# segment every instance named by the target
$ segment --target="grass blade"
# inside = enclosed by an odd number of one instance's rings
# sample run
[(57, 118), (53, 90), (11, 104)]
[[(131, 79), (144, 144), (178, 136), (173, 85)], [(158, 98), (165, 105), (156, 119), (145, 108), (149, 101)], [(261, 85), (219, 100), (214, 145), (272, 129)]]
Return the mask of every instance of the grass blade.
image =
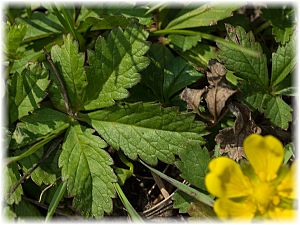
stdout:
[(183, 184), (180, 182), (170, 177), (151, 167), (146, 164), (140, 160), (141, 163), (146, 167), (156, 174), (170, 183), (176, 187), (180, 190), (194, 198), (199, 201), (209, 206), (213, 206), (214, 200), (209, 196), (200, 192), (195, 189)]
[(49, 206), (45, 221), (48, 222), (52, 217), (59, 203), (63, 197), (66, 190), (67, 184), (67, 182), (64, 182), (60, 184), (55, 193), (53, 197)]
[(121, 188), (119, 184), (118, 183), (114, 183), (115, 189), (116, 190), (119, 197), (127, 211), (131, 218), (133, 222), (143, 222), (143, 219), (141, 217), (132, 206), (126, 197)]

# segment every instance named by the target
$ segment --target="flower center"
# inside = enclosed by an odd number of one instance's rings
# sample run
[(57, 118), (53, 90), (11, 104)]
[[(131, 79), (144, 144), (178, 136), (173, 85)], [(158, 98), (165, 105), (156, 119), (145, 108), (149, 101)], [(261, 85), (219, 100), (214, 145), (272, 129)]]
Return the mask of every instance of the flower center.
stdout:
[(256, 203), (257, 207), (261, 214), (264, 214), (265, 212), (268, 208), (270, 203), (271, 203), (275, 196), (275, 190), (274, 185), (271, 184), (273, 183), (258, 181), (260, 182), (255, 182), (255, 184), (253, 186), (253, 193), (252, 195)]

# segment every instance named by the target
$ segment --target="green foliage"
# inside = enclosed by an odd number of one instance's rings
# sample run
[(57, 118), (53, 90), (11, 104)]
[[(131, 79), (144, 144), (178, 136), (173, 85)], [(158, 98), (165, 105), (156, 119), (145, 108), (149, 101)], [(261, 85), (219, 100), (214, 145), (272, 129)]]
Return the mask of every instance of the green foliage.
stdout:
[(84, 102), (87, 83), (87, 77), (84, 68), (84, 56), (82, 53), (78, 53), (78, 45), (74, 40), (73, 42), (70, 34), (64, 38), (64, 45), (60, 47), (58, 46), (54, 46), (51, 51), (51, 56), (59, 71), (63, 78), (63, 80), (66, 86), (66, 90), (70, 101), (71, 106), (76, 112), (82, 108)]
[[(33, 181), (34, 182), (38, 185), (41, 186), (39, 185), (46, 184), (44, 185), (54, 184), (56, 180), (56, 175), (49, 172), (40, 166), (39, 166), (32, 172), (30, 176)], [(38, 151), (19, 161), (22, 166), (23, 171), (26, 173), (36, 164), (37, 164), (42, 157), (43, 155), (43, 148)]]
[(24, 69), (21, 74), (15, 73), (12, 77), (8, 85), (9, 97), (9, 107), (10, 113), (9, 115), (10, 123), (12, 123), (26, 115), (30, 112), (39, 107), (38, 103), (42, 101), (45, 96), (45, 91), (49, 85), (48, 74), (44, 68), (37, 65), (33, 65)]
[(8, 58), (12, 59), (16, 59), (18, 56), (18, 49), (22, 42), (26, 33), (27, 27), (23, 25), (13, 25), (7, 24), (6, 29), (7, 34), (6, 41), (6, 45), (4, 45), (8, 48), (4, 50)]
[(141, 29), (141, 27), (135, 25), (131, 25), (123, 31), (121, 28), (113, 29), (106, 40), (101, 37), (97, 39), (95, 46), (95, 52), (90, 52), (89, 56), (90, 60), (90, 66), (87, 72), (88, 79), (87, 96), (88, 100), (92, 100), (84, 108), (88, 110), (106, 107), (114, 105), (115, 100), (120, 100), (125, 98), (129, 95), (127, 89), (137, 84), (140, 79), (140, 76), (138, 72), (145, 68), (149, 63), (148, 59), (143, 56), (148, 50), (148, 44), (146, 40), (148, 36), (147, 32)]
[(11, 164), (5, 168), (4, 173), (6, 178), (5, 187), (5, 199), (7, 204), (12, 205), (13, 203), (18, 204), (21, 200), (23, 192), (23, 190), (21, 186), (18, 186), (14, 192), (12, 193), (14, 187), (17, 182), (20, 178), (20, 175), (18, 171), (18, 167), (16, 163), (13, 163)]
[(205, 4), (200, 7), (190, 11), (173, 20), (167, 25), (166, 29), (182, 29), (195, 27), (206, 26), (211, 26), (217, 23), (218, 20), (221, 20), (227, 17), (231, 16), (232, 12), (240, 7), (239, 5), (228, 5), (225, 7), (221, 5), (211, 4)]
[(179, 113), (176, 109), (168, 108), (163, 108), (156, 104), (143, 104), (137, 103), (135, 104), (127, 104), (123, 106), (116, 106), (91, 113), (85, 116), (85, 120), (89, 122), (97, 131), (105, 141), (115, 149), (121, 149), (125, 155), (132, 159), (136, 159), (138, 156), (146, 162), (153, 165), (157, 164), (157, 159), (167, 163), (172, 163), (175, 159), (175, 154), (179, 154), (189, 149), (190, 143), (204, 144), (204, 141), (202, 137), (204, 128), (203, 123), (194, 121), (194, 115)]
[[(89, 218), (101, 218), (106, 215), (119, 216), (129, 215), (132, 221), (141, 221), (141, 211), (145, 217), (159, 213), (162, 202), (148, 209), (159, 198), (158, 191), (152, 191), (153, 182), (149, 177), (150, 171), (170, 183), (165, 186), (167, 191), (176, 191), (173, 197), (174, 203), (172, 211), (203, 219), (214, 218), (212, 196), (208, 195), (204, 182), (210, 158), (220, 156), (223, 152), (222, 144), (215, 145), (216, 134), (222, 129), (241, 129), (248, 129), (243, 118), (249, 118), (266, 134), (272, 131), (286, 144), (284, 163), (288, 164), (295, 159), (293, 144), (289, 138), (292, 126), (292, 96), (296, 96), (293, 81), (296, 61), (294, 8), (285, 6), (276, 8), (257, 6), (263, 13), (255, 15), (254, 11), (240, 5), (194, 4), (181, 2), (176, 8), (166, 3), (152, 4), (129, 3), (121, 6), (101, 3), (96, 6), (48, 4), (25, 5), (18, 8), (8, 5), (5, 11), (5, 59), (4, 72), (8, 109), (8, 123), (4, 130), (5, 146), (8, 150), (4, 160), (5, 189), (4, 194), (5, 206), (4, 210), (6, 217), (21, 221), (33, 218), (50, 220), (63, 217), (82, 216)], [(235, 93), (231, 97), (214, 94), (214, 98), (208, 101), (209, 106), (221, 104), (222, 108), (212, 123), (210, 108), (199, 104), (200, 99), (208, 99), (207, 95), (220, 87)], [(186, 98), (189, 102), (188, 108), (181, 94), (186, 87), (192, 90)], [(244, 117), (243, 107), (233, 108), (246, 103), (252, 109)], [(212, 67), (216, 58), (223, 62), (225, 67)], [(199, 105), (199, 111), (188, 112), (191, 105)], [(140, 193), (148, 193), (144, 200)], [(226, 77), (220, 77), (224, 72), (226, 66)], [(232, 113), (238, 118), (234, 123)], [(157, 170), (148, 165), (157, 165)]]
[(69, 194), (75, 196), (73, 203), (76, 208), (80, 209), (82, 215), (86, 216), (90, 216), (92, 215), (97, 217), (102, 216), (104, 212), (109, 213), (112, 211), (112, 202), (111, 198), (115, 196), (115, 192), (113, 184), (116, 180), (116, 177), (110, 165), (113, 165), (113, 160), (105, 150), (103, 150), (107, 145), (101, 138), (93, 135), (91, 130), (84, 128), (77, 124), (70, 127), (66, 135), (59, 161), (59, 166), (62, 167), (62, 179), (67, 182), (67, 189)]
[(294, 32), (295, 28), (295, 9), (288, 7), (284, 6), (284, 7), (269, 6), (269, 7), (262, 9), (263, 15), (263, 17), (269, 21), (272, 25), (272, 32), (274, 36), (276, 41), (282, 44), (283, 44), (287, 43)]
[(179, 57), (174, 57), (172, 53), (168, 48), (163, 45), (157, 44), (152, 44), (148, 53), (151, 60), (149, 67), (143, 72), (142, 82), (147, 86), (151, 88), (156, 97), (162, 102), (169, 102), (174, 95), (180, 90), (198, 80), (198, 79), (204, 75), (198, 72), (184, 60)]
[(200, 147), (196, 145), (191, 145), (193, 146), (190, 146), (189, 150), (180, 155), (181, 160), (175, 163), (180, 170), (181, 172), (181, 177), (183, 178), (195, 186), (203, 190), (206, 190), (205, 186), (204, 179), (207, 172), (207, 169), (210, 158), (209, 154), (206, 148), (201, 149)]
[(179, 209), (179, 212), (182, 213), (187, 213), (190, 206), (190, 204), (193, 200), (194, 199), (190, 196), (181, 191), (176, 191), (173, 197), (172, 198), (174, 202), (173, 205), (174, 208)]
[(227, 39), (232, 42), (236, 43), (242, 46), (258, 51), (261, 55), (258, 57), (251, 57), (243, 52), (241, 51), (237, 51), (227, 46), (222, 44), (217, 44), (220, 49), (220, 53), (218, 56), (226, 66), (226, 68), (235, 72), (235, 75), (248, 81), (257, 82), (255, 83), (263, 88), (268, 86), (269, 81), (268, 77), (267, 62), (266, 56), (263, 54), (262, 49), (259, 43), (255, 42), (254, 36), (251, 31), (247, 34), (242, 27), (234, 27), (228, 24), (226, 25), (227, 33)]
[(195, 36), (191, 36), (175, 35), (169, 35), (168, 37), (171, 43), (178, 47), (184, 51), (188, 50), (196, 46), (199, 40), (201, 40), (201, 37), (196, 35)]
[(294, 38), (284, 46), (279, 46), (276, 52), (272, 54), (272, 66), (271, 81), (269, 81), (267, 66), (267, 60), (259, 44), (255, 42), (254, 36), (250, 31), (247, 35), (242, 27), (234, 27), (227, 25), (227, 38), (240, 45), (255, 48), (261, 53), (261, 57), (247, 57), (241, 52), (234, 51), (234, 50), (219, 44), (221, 51), (219, 56), (224, 62), (227, 68), (235, 72), (235, 75), (247, 82), (242, 82), (243, 86), (241, 88), (244, 93), (246, 102), (256, 109), (265, 114), (266, 117), (274, 124), (284, 129), (288, 128), (289, 123), (292, 119), (292, 108), (288, 104), (284, 102), (281, 96), (276, 93), (276, 89), (287, 89), (289, 85), (282, 85), (286, 79), (288, 79), (295, 66), (295, 61)]
[(50, 108), (40, 108), (42, 109), (35, 110), (32, 114), (22, 118), (20, 122), (16, 125), (16, 129), (14, 130), (10, 144), (10, 148), (20, 148), (33, 143), (44, 138), (45, 136), (53, 134), (58, 134), (62, 131), (68, 127), (69, 118), (64, 114)]

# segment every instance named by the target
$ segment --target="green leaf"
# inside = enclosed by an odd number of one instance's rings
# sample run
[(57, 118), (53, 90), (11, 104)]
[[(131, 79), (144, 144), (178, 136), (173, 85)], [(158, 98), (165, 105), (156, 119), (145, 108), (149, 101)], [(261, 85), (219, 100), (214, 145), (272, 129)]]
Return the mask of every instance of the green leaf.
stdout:
[(111, 106), (115, 104), (115, 100), (120, 100), (125, 98), (129, 95), (126, 89), (130, 88), (139, 82), (140, 78), (139, 72), (148, 66), (149, 62), (147, 58), (143, 56), (148, 50), (148, 44), (146, 41), (148, 33), (140, 27), (136, 25), (132, 25), (123, 31), (121, 28), (116, 28), (111, 31), (106, 40), (102, 36), (97, 39), (94, 52), (89, 52), (89, 57), (88, 80), (87, 95), (89, 100), (92, 100), (85, 106), (85, 110), (89, 110)]
[(175, 34), (173, 35), (169, 35), (168, 38), (170, 41), (170, 42), (184, 51), (188, 50), (196, 46), (199, 40), (200, 41), (201, 41), (201, 37), (197, 35), (193, 36), (175, 35)]
[(287, 27), (283, 29), (279, 27), (273, 27), (272, 30), (273, 35), (275, 36), (275, 40), (280, 43), (283, 44), (284, 44), (290, 41), (290, 39), (292, 35), (295, 31), (295, 27)]
[(90, 31), (103, 30), (107, 30), (112, 29), (116, 27), (120, 27), (125, 28), (129, 24), (131, 20), (126, 18), (125, 17), (120, 15), (118, 16), (105, 16), (105, 15), (100, 18), (96, 16), (94, 17), (88, 17), (81, 21), (81, 22), (77, 30), (79, 31), (77, 32), (82, 32), (87, 30), (89, 29)]
[(26, 31), (27, 27), (24, 25), (12, 25), (8, 24), (6, 28), (6, 42), (5, 47), (6, 49), (4, 50), (8, 57), (8, 58), (15, 59), (16, 59), (17, 53), (17, 51), (23, 40), (26, 33)]
[(241, 6), (237, 4), (233, 5), (225, 5), (227, 6), (222, 5), (210, 4), (205, 4), (193, 10), (188, 12), (177, 18), (173, 20), (167, 25), (166, 29), (182, 29), (195, 27), (206, 26), (210, 26), (215, 25), (218, 21), (231, 16), (233, 11), (238, 9)]
[(285, 149), (284, 160), (283, 164), (287, 164), (290, 159), (294, 156), (295, 158), (295, 147), (293, 143), (290, 143), (286, 145), (285, 144), (284, 149)]
[[(42, 217), (41, 213), (39, 211), (34, 205), (23, 199), (22, 200), (19, 204), (15, 206), (15, 212), (17, 216), (19, 221), (24, 221), (25, 218), (27, 219), (31, 218), (32, 219), (37, 219), (37, 217), (41, 217), (39, 219), (43, 218)], [(22, 219), (23, 217), (24, 219)]]
[(56, 45), (52, 48), (51, 52), (51, 56), (59, 71), (61, 76), (62, 76), (66, 87), (67, 92), (72, 108), (75, 112), (79, 111), (82, 107), (84, 102), (87, 83), (87, 77), (84, 68), (84, 54), (78, 52), (78, 45), (76, 41), (73, 41), (71, 35), (67, 35), (64, 39), (64, 44), (60, 47)]
[(175, 209), (179, 209), (179, 213), (187, 213), (190, 205), (190, 203), (194, 201), (194, 198), (185, 193), (181, 191), (176, 191), (173, 197), (172, 196), (173, 202), (174, 200), (173, 206)]
[(269, 94), (261, 93), (262, 92), (258, 92), (256, 93), (251, 93), (253, 94), (248, 93), (248, 94), (245, 98), (246, 102), (252, 106), (252, 107), (256, 109), (260, 112), (263, 113), (266, 109), (267, 101), (268, 103), (271, 97)]
[(276, 52), (272, 54), (272, 75), (271, 80), (272, 82), (272, 86), (275, 86), (284, 80), (291, 71), (295, 68), (296, 62), (296, 44), (293, 38), (291, 41), (284, 46), (279, 46)]
[(224, 64), (225, 64), (226, 68), (234, 72), (236, 76), (246, 80), (254, 82), (257, 86), (268, 87), (269, 83), (268, 75), (267, 62), (266, 56), (263, 53), (260, 44), (256, 42), (252, 32), (250, 32), (247, 34), (243, 28), (238, 26), (236, 27), (226, 24), (227, 34), (227, 39), (232, 42), (237, 44), (243, 47), (254, 50), (262, 54), (258, 57), (252, 56), (246, 54), (242, 51), (237, 51), (223, 44), (217, 44), (220, 49), (219, 57)]
[(167, 67), (165, 70), (163, 87), (164, 89), (164, 93), (165, 99), (170, 99), (172, 95), (189, 85), (195, 82), (201, 77), (204, 75), (198, 72), (190, 65), (184, 60), (179, 57), (175, 57)]
[(163, 102), (168, 102), (173, 95), (177, 92), (198, 80), (198, 79), (204, 75), (198, 72), (190, 65), (186, 61), (179, 57), (174, 57), (168, 48), (163, 45), (157, 44), (153, 44), (150, 49), (149, 54), (151, 58), (151, 63), (149, 67), (143, 72), (143, 76), (142, 81), (145, 85), (149, 86), (158, 98)]
[(84, 115), (80, 115), (94, 127), (104, 140), (115, 149), (120, 149), (131, 159), (135, 160), (138, 156), (149, 164), (156, 165), (158, 159), (167, 163), (172, 163), (175, 159), (174, 154), (178, 154), (184, 152), (190, 148), (190, 143), (203, 144), (205, 140), (201, 137), (205, 134), (203, 123), (194, 121), (194, 115), (187, 113), (180, 113), (172, 108), (162, 108), (160, 105), (147, 103), (143, 104), (138, 103), (134, 104), (127, 104), (123, 106), (116, 106)]
[(176, 162), (175, 164), (179, 169), (181, 172), (181, 177), (186, 180), (190, 183), (203, 190), (205, 190), (206, 189), (204, 180), (207, 172), (208, 164), (210, 160), (210, 157), (208, 152), (206, 148), (202, 148), (198, 145), (191, 145), (189, 149), (181, 154), (180, 153), (180, 158), (181, 160)]
[(292, 7), (284, 5), (284, 6), (279, 7), (273, 6), (267, 8), (263, 8), (262, 11), (262, 16), (272, 23), (272, 32), (275, 37), (276, 41), (282, 44), (284, 44), (289, 41), (291, 36), (293, 33), (295, 29), (295, 9)]
[(80, 210), (82, 215), (99, 217), (103, 216), (104, 212), (109, 213), (112, 211), (113, 204), (112, 203), (112, 198), (115, 197), (115, 192), (113, 183), (117, 181), (117, 179), (111, 167), (113, 160), (107, 152), (102, 149), (108, 145), (100, 138), (93, 135), (91, 129), (86, 129), (79, 126), (81, 125), (75, 125), (70, 127), (66, 135), (59, 161), (59, 165), (62, 169), (62, 180), (67, 182), (67, 189), (69, 194), (74, 196), (73, 205)]
[(50, 108), (40, 108), (42, 109), (35, 110), (32, 114), (22, 118), (20, 122), (16, 126), (16, 128), (12, 135), (10, 146), (11, 149), (19, 148), (31, 144), (44, 138), (45, 136), (53, 134), (59, 134), (64, 130), (68, 128), (69, 121), (70, 119), (63, 113), (57, 111)]
[(27, 26), (27, 31), (24, 40), (26, 42), (28, 42), (43, 38), (48, 37), (52, 35), (64, 32), (64, 28), (59, 24), (59, 19), (58, 21), (57, 17), (52, 14), (48, 14), (36, 11), (32, 14), (30, 18), (24, 18), (20, 17), (16, 19), (16, 23), (23, 24)]
[(267, 104), (266, 112), (265, 113), (266, 117), (270, 119), (271, 122), (280, 127), (283, 129), (287, 129), (288, 128), (288, 124), (292, 119), (292, 110), (291, 106), (284, 102), (281, 97), (277, 96), (278, 97), (272, 97), (268, 103)]
[(206, 205), (201, 202), (195, 202), (191, 203), (189, 208), (188, 209), (188, 213), (192, 218), (190, 221), (194, 221), (192, 219), (204, 219), (207, 221), (211, 222), (215, 222), (216, 215), (212, 207), (210, 207)]
[(13, 210), (11, 206), (6, 206), (1, 210), (3, 210), (3, 214), (4, 218), (8, 220), (10, 222), (11, 222), (15, 219), (16, 219), (17, 216)]
[(16, 163), (13, 163), (4, 168), (4, 173), (6, 182), (5, 183), (5, 197), (6, 203), (10, 205), (14, 204), (18, 204), (21, 201), (23, 193), (23, 190), (21, 185), (19, 185), (15, 191), (11, 194), (9, 198), (8, 197), (7, 195), (11, 192), (15, 185), (21, 178), (20, 174), (18, 170), (18, 167)]
[(9, 69), (9, 73), (14, 73), (16, 72), (20, 74), (25, 69), (23, 68), (28, 67), (29, 64), (33, 63), (37, 63), (40, 58), (43, 57), (43, 52), (41, 51), (35, 51), (32, 49), (28, 50), (27, 50), (21, 54), (20, 55), (21, 58), (12, 62), (10, 65)]
[(48, 72), (44, 68), (37, 65), (33, 65), (27, 67), (21, 74), (15, 73), (11, 78), (8, 85), (9, 95), (9, 109), (10, 113), (9, 115), (10, 123), (12, 123), (18, 119), (22, 118), (22, 117), (27, 115), (36, 108), (40, 108), (38, 103), (42, 101), (46, 94), (45, 90), (46, 90), (49, 84), (48, 76)]
[[(52, 184), (54, 184), (56, 180), (56, 175), (54, 174), (49, 173), (49, 172), (40, 166), (39, 166), (32, 172), (30, 176), (33, 181), (34, 182), (38, 185), (40, 186), (43, 184), (47, 185)], [(19, 161), (19, 162), (22, 166), (22, 168), (25, 173), (32, 168), (35, 164), (39, 162), (39, 161), (43, 156), (43, 148), (40, 149), (40, 150)]]

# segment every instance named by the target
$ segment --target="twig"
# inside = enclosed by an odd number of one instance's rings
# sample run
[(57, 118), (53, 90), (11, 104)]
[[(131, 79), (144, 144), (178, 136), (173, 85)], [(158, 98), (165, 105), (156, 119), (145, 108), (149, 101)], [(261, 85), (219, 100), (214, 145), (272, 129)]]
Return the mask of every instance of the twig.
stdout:
[(10, 192), (9, 191), (8, 196), (7, 198), (9, 199), (14, 192), (15, 192), (19, 185), (23, 183), (27, 178), (28, 177), (32, 174), (35, 169), (48, 158), (51, 153), (57, 148), (59, 144), (62, 140), (62, 138), (61, 136), (58, 140), (58, 141), (53, 142), (51, 146), (49, 148), (46, 154), (35, 164), (24, 174), (23, 175), (18, 181), (12, 188)]
[(70, 104), (66, 88), (64, 84), (64, 82), (60, 74), (55, 66), (50, 54), (49, 54), (45, 48), (43, 50), (47, 60), (51, 67), (59, 83), (60, 91), (63, 96), (65, 105), (66, 112), (70, 115), (73, 116), (74, 113), (73, 112), (70, 106)]
[(164, 199), (168, 198), (170, 196), (168, 192), (165, 187), (165, 186), (160, 177), (152, 172), (151, 173), (152, 175), (155, 181), (155, 182), (160, 190), (161, 194), (163, 195)]

